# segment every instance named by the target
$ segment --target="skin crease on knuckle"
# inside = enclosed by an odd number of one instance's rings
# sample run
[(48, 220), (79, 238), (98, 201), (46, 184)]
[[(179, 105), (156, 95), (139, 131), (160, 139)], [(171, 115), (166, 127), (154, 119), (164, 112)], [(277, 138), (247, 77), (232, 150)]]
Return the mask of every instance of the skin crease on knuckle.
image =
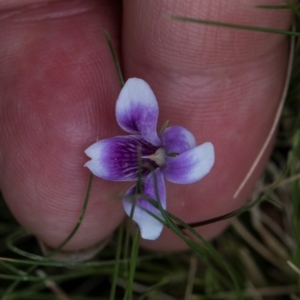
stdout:
[[(236, 23), (249, 23), (253, 25), (286, 29), (292, 20), (290, 14), (253, 10), (253, 1), (245, 1), (239, 6), (235, 0), (212, 5), (200, 0), (195, 8), (192, 1), (149, 1), (145, 2), (128, 0), (123, 8), (122, 43), (122, 60), (125, 78), (140, 77), (147, 81), (155, 92), (160, 106), (159, 128), (168, 119), (172, 125), (179, 124), (194, 132), (198, 144), (211, 140), (216, 150), (216, 164), (209, 176), (197, 183), (182, 187), (166, 182), (168, 210), (187, 222), (194, 222), (215, 217), (238, 208), (245, 202), (271, 151), (270, 147), (250, 180), (237, 199), (232, 199), (233, 194), (249, 169), (269, 131), (280, 96), (286, 67), (287, 44), (283, 36), (279, 36), (174, 22), (165, 17), (169, 13)], [(2, 56), (6, 62), (6, 73), (0, 73), (1, 81), (19, 88), (19, 92), (6, 89), (4, 95), (10, 100), (17, 96), (26, 98), (27, 104), (14, 100), (19, 111), (4, 103), (0, 107), (6, 110), (6, 118), (0, 122), (18, 122), (18, 128), (4, 128), (5, 136), (1, 143), (7, 143), (1, 154), (0, 161), (5, 170), (1, 176), (1, 188), (13, 213), (23, 225), (50, 246), (57, 246), (67, 235), (73, 227), (79, 215), (87, 183), (88, 173), (82, 166), (87, 160), (82, 151), (96, 140), (123, 133), (114, 121), (114, 106), (120, 87), (115, 69), (103, 35), (103, 29), (107, 28), (118, 50), (120, 43), (120, 0), (110, 5), (105, 1), (59, 1), (49, 5), (56, 11), (51, 16), (55, 18), (61, 16), (60, 21), (41, 21), (41, 15), (47, 16), (49, 7), (41, 1), (26, 1), (27, 4), (37, 3), (42, 6), (35, 11), (28, 9), (15, 19), (23, 22), (11, 22), (4, 20), (10, 14), (4, 10), (2, 20), (12, 30), (0, 35), (10, 46)], [(117, 226), (124, 216), (120, 202), (110, 201), (113, 194), (125, 192), (131, 184), (114, 183), (95, 178), (88, 210), (83, 224), (75, 238), (67, 245), (66, 249), (78, 249), (84, 245), (88, 247), (104, 238)], [(186, 248), (177, 238), (165, 229), (160, 239), (154, 242), (141, 242), (148, 248), (159, 250), (178, 250)], [(200, 233), (209, 238), (218, 235), (229, 222), (225, 221), (201, 228)], [(55, 45), (64, 45), (60, 56), (50, 62), (52, 43), (59, 40)], [(0, 9), (20, 9), (20, 1), (0, 1)], [(43, 71), (48, 83), (42, 88), (43, 81), (36, 87), (36, 76)], [(47, 39), (35, 40), (31, 32), (38, 32), (42, 37), (47, 31)], [(7, 165), (11, 151), (14, 155), (13, 167)], [(23, 28), (14, 42), (11, 38), (19, 29)], [(14, 144), (7, 141), (10, 136), (16, 137)], [(35, 53), (29, 47), (33, 42), (36, 48)], [(23, 113), (21, 122), (15, 117)], [(23, 158), (18, 154), (21, 145)], [(32, 141), (32, 132), (37, 136)], [(39, 157), (35, 162), (31, 157)], [(60, 99), (53, 100), (58, 94)], [(50, 61), (45, 67), (44, 61)]]

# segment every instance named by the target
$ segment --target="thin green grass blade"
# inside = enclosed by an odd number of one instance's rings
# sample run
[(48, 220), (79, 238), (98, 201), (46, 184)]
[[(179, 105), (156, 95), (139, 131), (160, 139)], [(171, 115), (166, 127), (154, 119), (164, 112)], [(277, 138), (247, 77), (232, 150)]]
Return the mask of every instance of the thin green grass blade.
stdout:
[(285, 5), (255, 5), (256, 8), (265, 9), (278, 10), (293, 9), (298, 7), (295, 5), (287, 4)]
[(148, 288), (148, 290), (141, 295), (137, 300), (141, 300), (148, 299), (147, 297), (154, 291), (155, 291), (159, 288), (164, 286), (169, 283), (169, 280), (163, 279), (163, 280), (152, 286)]
[(78, 230), (82, 223), (87, 207), (89, 200), (93, 180), (94, 176), (92, 173), (90, 173), (87, 190), (83, 205), (79, 218), (75, 226), (72, 231), (66, 239), (56, 248), (46, 257), (50, 258), (58, 252), (68, 243)]
[(11, 264), (8, 263), (3, 261), (0, 261), (0, 267), (4, 268), (8, 270), (14, 274), (17, 275), (21, 275), (21, 276), (25, 275), (25, 272), (21, 270), (18, 269)]
[(121, 69), (117, 56), (116, 52), (113, 45), (109, 34), (107, 30), (104, 31), (104, 32), (106, 40), (108, 44), (110, 51), (112, 55), (113, 59), (117, 72), (121, 86), (122, 88), (124, 85), (124, 81)]
[(123, 224), (119, 227), (118, 232), (117, 246), (115, 260), (115, 265), (113, 273), (113, 277), (111, 287), (110, 298), (108, 299), (113, 300), (115, 299), (115, 295), (117, 283), (117, 281), (119, 270), (121, 253), (123, 242), (124, 229), (124, 225)]
[(162, 127), (160, 131), (160, 135), (167, 129), (169, 122), (169, 120), (165, 121), (165, 122)]
[(124, 300), (131, 300), (132, 298), (133, 286), (134, 278), (136, 267), (138, 253), (139, 247), (139, 228), (138, 230), (137, 226), (134, 234), (132, 248), (130, 262), (130, 266), (128, 280), (126, 291), (124, 298)]
[(213, 21), (201, 19), (186, 17), (175, 15), (171, 15), (170, 17), (175, 20), (180, 21), (195, 23), (206, 25), (209, 25), (221, 27), (225, 27), (235, 29), (250, 31), (264, 32), (267, 33), (279, 34), (288, 36), (292, 36), (299, 37), (300, 33), (298, 32), (285, 30), (269, 28), (260, 27), (245, 25), (243, 25), (228, 23)]

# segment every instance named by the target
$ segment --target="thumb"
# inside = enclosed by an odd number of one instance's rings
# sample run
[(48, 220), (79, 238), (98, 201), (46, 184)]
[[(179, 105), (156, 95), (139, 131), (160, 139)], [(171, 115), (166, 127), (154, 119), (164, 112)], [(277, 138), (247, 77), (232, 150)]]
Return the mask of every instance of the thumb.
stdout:
[[(286, 73), (287, 57), (287, 41), (285, 36), (265, 33), (209, 26), (172, 20), (167, 15), (178, 15), (230, 23), (282, 29), (286, 29), (290, 26), (292, 17), (288, 10), (264, 10), (256, 8), (257, 1), (250, 0), (244, 1), (163, 1), (157, 0), (147, 1), (129, 0), (124, 7), (123, 56), (124, 66), (127, 77), (137, 76), (146, 80), (155, 92), (161, 109), (160, 122), (170, 120), (170, 125), (182, 125), (194, 134), (198, 143), (212, 142), (215, 149), (215, 164), (209, 174), (202, 180), (191, 185), (183, 185), (167, 184), (167, 210), (189, 223), (197, 222), (217, 217), (239, 208), (244, 204), (265, 164), (271, 149), (271, 144), (239, 195), (234, 197), (235, 193), (254, 162), (271, 129), (281, 96)], [(145, 246), (161, 250), (176, 250), (185, 248), (183, 243), (166, 229), (155, 243), (144, 242)], [(220, 233), (228, 222), (202, 227), (198, 230), (207, 238), (211, 238)]]
[[(63, 1), (23, 7), (18, 7), (18, 13), (14, 14), (10, 11), (2, 10), (1, 14), (0, 39), (0, 83), (1, 87), (0, 116), (0, 146), (1, 150), (0, 165), (1, 170), (0, 181), (2, 193), (14, 215), (21, 224), (48, 246), (54, 247), (60, 244), (70, 233), (79, 217), (86, 191), (89, 173), (83, 166), (87, 159), (83, 151), (98, 138), (118, 132), (117, 125), (107, 128), (114, 116), (114, 106), (120, 87), (110, 53), (103, 35), (103, 28), (108, 29), (114, 39), (118, 39), (120, 7), (116, 1), (92, 1)], [(111, 195), (112, 183), (95, 179), (86, 214), (81, 227), (72, 240), (65, 246), (66, 250), (87, 248), (107, 237), (124, 217), (123, 210), (119, 201), (115, 201)], [(126, 188), (119, 185), (121, 192)]]

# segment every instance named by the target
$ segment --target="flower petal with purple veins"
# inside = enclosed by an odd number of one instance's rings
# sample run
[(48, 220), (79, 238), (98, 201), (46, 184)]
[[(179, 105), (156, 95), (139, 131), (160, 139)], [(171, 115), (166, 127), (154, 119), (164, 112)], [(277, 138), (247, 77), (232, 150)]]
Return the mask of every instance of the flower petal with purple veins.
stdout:
[[(139, 227), (141, 233), (141, 237), (148, 240), (153, 240), (157, 239), (160, 235), (163, 228), (163, 224), (148, 213), (145, 209), (149, 211), (154, 214), (162, 220), (164, 219), (160, 211), (156, 208), (149, 202), (141, 197), (139, 197), (136, 201), (134, 209), (133, 219)], [(159, 196), (159, 200), (163, 208), (166, 209), (166, 194), (163, 174), (160, 169), (156, 169), (156, 170), (148, 174), (143, 180), (142, 184), (143, 190), (143, 194), (150, 198), (154, 200), (157, 199), (156, 190)], [(125, 211), (128, 216), (130, 216), (134, 201), (127, 197), (123, 199), (123, 206)], [(136, 191), (136, 186), (129, 188), (125, 196), (135, 195)]]
[[(148, 156), (154, 153), (157, 148), (147, 142), (141, 136), (134, 136), (130, 135), (126, 136), (118, 136), (111, 138), (100, 140), (85, 150), (86, 155), (92, 159), (84, 165), (89, 168), (92, 173), (97, 176), (107, 180), (118, 181), (130, 181), (138, 179), (139, 171), (139, 155), (144, 156)], [(153, 168), (157, 166), (149, 159), (142, 159), (142, 166), (145, 165), (145, 167), (141, 169), (142, 173), (141, 175), (144, 176), (150, 172), (149, 165)]]
[(156, 130), (159, 110), (157, 101), (153, 92), (150, 87), (143, 79), (132, 78), (127, 80), (120, 93), (116, 103), (116, 116), (117, 122), (122, 129), (131, 134), (127, 136), (118, 136), (101, 140), (89, 147), (84, 153), (91, 158), (85, 165), (95, 175), (106, 180), (117, 181), (135, 181), (139, 179), (138, 184), (129, 189), (123, 199), (123, 207), (129, 217), (134, 207), (133, 219), (139, 227), (143, 239), (154, 240), (159, 237), (163, 229), (163, 223), (158, 221), (154, 216), (164, 221), (161, 211), (147, 200), (152, 199), (161, 203), (162, 208), (166, 210), (166, 195), (164, 179), (181, 184), (193, 183), (206, 175), (211, 169), (214, 163), (215, 157), (213, 145), (208, 142), (198, 146), (192, 133), (182, 126), (173, 126), (166, 129), (158, 136)]
[(166, 157), (166, 163), (164, 169), (164, 175), (166, 179), (172, 182), (182, 184), (186, 184), (193, 183), (198, 180), (205, 176), (211, 169), (214, 163), (215, 156), (214, 153), (214, 148), (212, 144), (207, 142), (199, 146), (193, 148), (175, 157)]
[(171, 126), (166, 129), (161, 135), (161, 140), (164, 147), (167, 155), (170, 153), (175, 153), (180, 154), (196, 146), (196, 142), (194, 137), (192, 133), (185, 128), (181, 126)]
[(157, 101), (153, 92), (148, 84), (144, 80), (136, 78), (130, 78), (125, 84), (121, 91), (116, 103), (116, 118), (120, 127), (127, 132), (133, 134), (140, 134), (145, 140), (153, 145), (158, 146), (161, 144), (156, 131), (156, 128), (159, 110)]

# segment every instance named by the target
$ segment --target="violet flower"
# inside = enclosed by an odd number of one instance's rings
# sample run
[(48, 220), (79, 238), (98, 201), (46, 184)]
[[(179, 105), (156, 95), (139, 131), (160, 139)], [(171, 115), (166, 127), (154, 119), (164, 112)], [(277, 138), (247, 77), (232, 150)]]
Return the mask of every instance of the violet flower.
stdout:
[[(181, 184), (193, 183), (205, 176), (211, 169), (214, 163), (214, 146), (208, 142), (196, 147), (195, 138), (188, 130), (180, 126), (170, 126), (158, 136), (156, 129), (159, 109), (155, 96), (149, 85), (141, 79), (131, 78), (126, 83), (122, 89), (116, 103), (116, 119), (120, 127), (131, 135), (113, 137), (101, 140), (90, 146), (84, 153), (92, 159), (85, 164), (94, 175), (107, 180), (116, 181), (136, 181), (142, 175), (142, 191), (147, 197), (161, 202), (162, 207), (166, 210), (166, 193), (164, 179)], [(159, 237), (164, 225), (145, 210), (148, 210), (163, 221), (164, 219), (160, 211), (145, 199), (137, 189), (137, 185), (133, 185), (126, 193), (123, 199), (123, 205), (126, 212), (129, 216), (135, 200), (136, 202), (134, 210), (133, 219), (139, 226), (142, 238), (150, 240), (154, 240)], [(135, 197), (127, 197), (136, 194), (141, 196)], [(159, 199), (156, 196), (158, 191)]]

